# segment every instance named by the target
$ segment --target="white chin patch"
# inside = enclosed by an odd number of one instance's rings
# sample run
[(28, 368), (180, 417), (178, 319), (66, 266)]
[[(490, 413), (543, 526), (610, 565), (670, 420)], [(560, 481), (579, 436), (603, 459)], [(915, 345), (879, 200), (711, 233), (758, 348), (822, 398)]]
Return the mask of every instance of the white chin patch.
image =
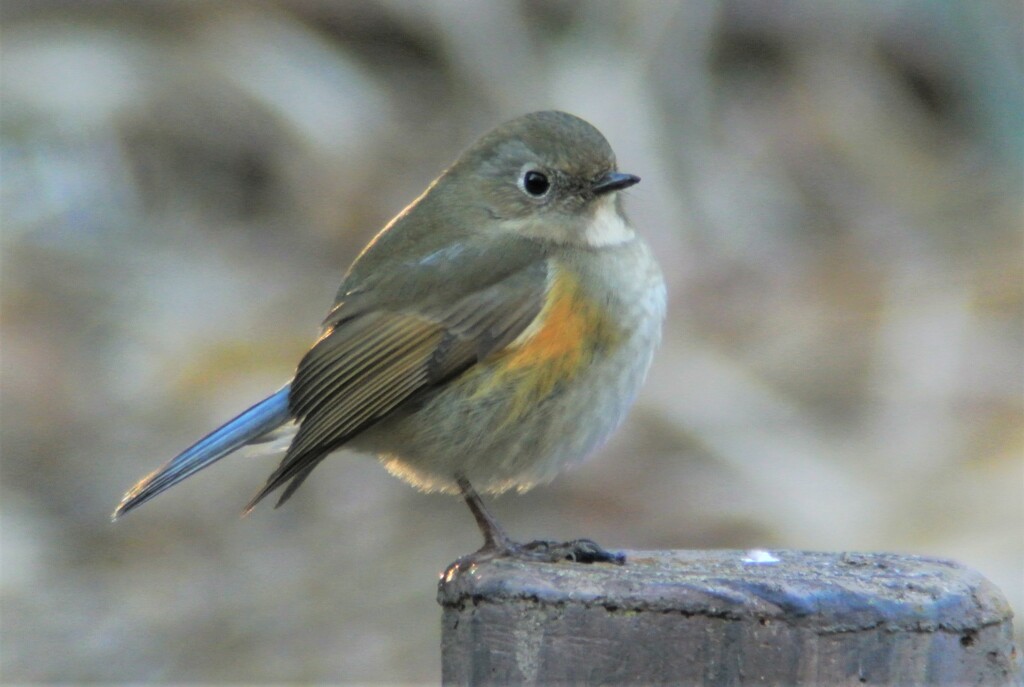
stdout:
[(624, 243), (632, 239), (635, 235), (633, 230), (618, 211), (613, 197), (609, 197), (602, 201), (595, 214), (592, 221), (585, 231), (584, 239), (587, 244), (594, 247), (609, 246)]

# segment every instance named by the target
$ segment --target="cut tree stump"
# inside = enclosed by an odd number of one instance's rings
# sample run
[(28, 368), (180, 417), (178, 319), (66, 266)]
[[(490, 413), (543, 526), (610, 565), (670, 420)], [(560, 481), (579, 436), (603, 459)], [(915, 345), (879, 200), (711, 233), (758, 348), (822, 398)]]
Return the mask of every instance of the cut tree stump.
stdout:
[(626, 565), (528, 562), (498, 559), (461, 568), (457, 562), (441, 577), (438, 598), (443, 609), (442, 678), (449, 685), (526, 684), (827, 685), (1020, 685), (1020, 659), (1013, 645), (1011, 611), (1001, 592), (976, 571), (951, 561), (896, 554), (724, 551), (626, 551)]

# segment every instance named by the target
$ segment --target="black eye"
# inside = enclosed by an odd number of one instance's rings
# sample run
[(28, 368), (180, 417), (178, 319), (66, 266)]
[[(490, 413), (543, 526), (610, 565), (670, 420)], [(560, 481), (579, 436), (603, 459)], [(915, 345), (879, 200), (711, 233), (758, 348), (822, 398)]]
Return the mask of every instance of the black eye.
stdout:
[(550, 188), (550, 183), (548, 177), (539, 171), (532, 170), (526, 172), (522, 179), (521, 185), (523, 190), (529, 195), (538, 198), (544, 196)]

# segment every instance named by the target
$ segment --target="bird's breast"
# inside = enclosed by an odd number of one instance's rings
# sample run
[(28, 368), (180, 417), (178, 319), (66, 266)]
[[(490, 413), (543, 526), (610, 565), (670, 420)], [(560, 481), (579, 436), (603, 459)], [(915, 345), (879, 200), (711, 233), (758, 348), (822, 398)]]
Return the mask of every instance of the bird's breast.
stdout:
[(597, 358), (609, 354), (621, 343), (624, 333), (612, 314), (583, 289), (579, 276), (553, 262), (549, 286), (546, 292), (544, 305), (535, 320), (511, 343), (482, 361), (478, 367), (479, 385), (474, 394), (478, 398), (500, 393), (513, 401), (508, 417), (514, 418), (585, 374)]
[(511, 343), (480, 361), (420, 403), (371, 430), (363, 440), (363, 448), (380, 454), (387, 469), (423, 489), (458, 492), (451, 475), (463, 475), (481, 491), (497, 493), (513, 488), (524, 490), (553, 478), (561, 469), (585, 456), (615, 428), (633, 400), (648, 367), (659, 336), (666, 297), (660, 273), (645, 245), (639, 241), (600, 251), (569, 251), (549, 259), (548, 281), (543, 305), (534, 321)]

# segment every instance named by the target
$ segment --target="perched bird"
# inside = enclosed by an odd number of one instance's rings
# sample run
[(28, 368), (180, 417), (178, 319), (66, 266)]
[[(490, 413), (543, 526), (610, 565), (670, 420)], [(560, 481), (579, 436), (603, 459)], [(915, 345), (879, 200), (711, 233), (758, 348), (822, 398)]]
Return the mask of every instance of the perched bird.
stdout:
[(562, 544), (513, 542), (486, 510), (477, 492), (525, 491), (551, 479), (599, 445), (623, 419), (645, 376), (659, 339), (665, 308), (665, 286), (651, 251), (623, 216), (619, 192), (639, 182), (639, 177), (617, 171), (613, 150), (599, 131), (584, 120), (563, 112), (545, 111), (518, 117), (482, 137), (374, 238), (349, 268), (317, 341), (303, 357), (290, 383), (196, 443), (131, 489), (114, 512), (116, 518), (241, 447), (284, 429), (294, 432), (285, 456), (245, 511), (281, 487), (278, 506), (287, 500), (322, 460), (342, 446), (377, 455), (387, 470), (422, 490), (462, 494), (486, 539), (479, 554), (596, 561), (619, 559), (586, 539)]

